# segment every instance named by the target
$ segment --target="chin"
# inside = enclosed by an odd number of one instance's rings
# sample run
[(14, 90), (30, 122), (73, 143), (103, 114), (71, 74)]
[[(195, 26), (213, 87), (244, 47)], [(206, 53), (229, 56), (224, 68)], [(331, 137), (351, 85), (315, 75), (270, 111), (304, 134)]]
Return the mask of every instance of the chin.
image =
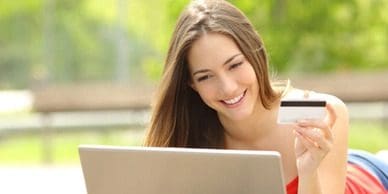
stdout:
[(249, 118), (252, 112), (253, 111), (249, 111), (245, 110), (246, 111), (241, 111), (232, 113), (224, 114), (224, 117), (228, 119), (228, 120), (237, 121), (241, 121), (246, 119)]

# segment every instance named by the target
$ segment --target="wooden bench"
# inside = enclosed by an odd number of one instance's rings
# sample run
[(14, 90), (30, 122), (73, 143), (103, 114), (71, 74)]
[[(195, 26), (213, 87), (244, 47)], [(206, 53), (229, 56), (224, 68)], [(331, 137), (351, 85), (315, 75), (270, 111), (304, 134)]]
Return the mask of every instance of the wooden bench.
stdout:
[[(154, 85), (132, 85), (101, 83), (93, 84), (59, 85), (52, 85), (32, 90), (34, 100), (33, 107), (33, 111), (41, 114), (41, 126), (43, 145), (43, 161), (46, 163), (51, 163), (53, 159), (52, 152), (52, 140), (53, 133), (59, 130), (65, 131), (106, 129), (113, 128), (144, 128), (148, 120), (151, 97), (154, 90)], [(58, 122), (59, 118), (67, 118), (68, 122), (66, 121)]]
[(34, 98), (34, 106), (33, 104), (34, 111), (46, 113), (55, 112), (80, 111), (117, 110), (140, 110), (149, 108), (154, 87), (150, 85), (140, 85), (136, 86), (132, 85), (114, 84), (77, 84), (75, 85), (52, 85), (32, 90)]
[(307, 74), (299, 75), (292, 75), (289, 77), (282, 76), (284, 80), (284, 78), (290, 78), (292, 85), (299, 88), (323, 92), (335, 95), (341, 99), (346, 102), (374, 102), (381, 101), (388, 102), (388, 71), (381, 71), (377, 72), (369, 73), (364, 72), (356, 73), (345, 73), (327, 74), (311, 75)]

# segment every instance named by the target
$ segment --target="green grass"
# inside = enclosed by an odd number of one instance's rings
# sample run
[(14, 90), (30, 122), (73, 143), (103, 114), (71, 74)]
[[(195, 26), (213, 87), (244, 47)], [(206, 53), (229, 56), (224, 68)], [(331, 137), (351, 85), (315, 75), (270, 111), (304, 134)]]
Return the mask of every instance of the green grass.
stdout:
[(384, 122), (380, 122), (352, 121), (351, 124), (349, 134), (349, 148), (362, 149), (370, 152), (375, 153), (380, 150), (384, 149), (388, 150), (388, 122), (382, 123)]
[(50, 147), (44, 146), (44, 141), (41, 135), (37, 134), (36, 135), (16, 136), (8, 138), (0, 139), (0, 165), (29, 165), (40, 164), (44, 162), (44, 150), (49, 149), (52, 154), (52, 163), (59, 164), (75, 164), (79, 163), (78, 146), (81, 144), (93, 144), (116, 145), (128, 146), (133, 145), (141, 145), (142, 142), (143, 130), (134, 130), (117, 130), (94, 132), (61, 133), (53, 134), (50, 142), (51, 146)]
[[(78, 147), (81, 144), (94, 144), (117, 145), (129, 146), (130, 145), (141, 145), (142, 139), (144, 132), (143, 130), (116, 130), (93, 132), (61, 133), (53, 134), (51, 141), (52, 162), (55, 164), (79, 164)], [(43, 160), (44, 150), (43, 141), (42, 137), (39, 133), (35, 135), (23, 135), (0, 139), (0, 165), (27, 165), (42, 164)], [(388, 149), (388, 122), (384, 125), (380, 122), (360, 122), (352, 121), (351, 124), (349, 136), (349, 148), (362, 149), (374, 153), (382, 149)]]

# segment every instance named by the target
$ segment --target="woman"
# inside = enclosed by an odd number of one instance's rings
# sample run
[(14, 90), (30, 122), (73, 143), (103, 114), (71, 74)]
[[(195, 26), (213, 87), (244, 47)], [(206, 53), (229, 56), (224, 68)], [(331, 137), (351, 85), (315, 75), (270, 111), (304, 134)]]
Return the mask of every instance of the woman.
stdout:
[[(373, 174), (347, 161), (348, 115), (346, 107), (342, 101), (332, 95), (304, 91), (293, 88), (288, 83), (276, 84), (270, 81), (267, 57), (263, 42), (243, 13), (226, 1), (205, 1), (193, 1), (181, 15), (176, 26), (170, 45), (161, 82), (145, 144), (147, 146), (187, 147), (204, 148), (273, 150), (281, 153), (285, 179), (288, 193), (331, 193), (348, 193), (365, 192), (382, 193), (386, 192), (381, 183)], [(278, 124), (277, 119), (280, 101), (286, 98), (316, 98), (326, 100), (328, 114), (324, 120), (301, 120), (294, 124)], [(360, 181), (367, 181), (367, 185), (360, 185)], [(364, 175), (360, 180), (358, 174)], [(352, 172), (348, 171), (350, 165)]]

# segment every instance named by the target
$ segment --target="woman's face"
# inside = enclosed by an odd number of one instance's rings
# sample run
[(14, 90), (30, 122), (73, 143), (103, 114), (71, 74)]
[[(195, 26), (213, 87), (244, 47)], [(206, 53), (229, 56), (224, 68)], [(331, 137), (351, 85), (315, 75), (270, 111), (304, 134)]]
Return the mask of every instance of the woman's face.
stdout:
[(191, 87), (200, 95), (202, 99), (208, 106), (217, 111), (221, 120), (225, 119), (230, 120), (242, 120), (252, 114), (258, 101), (258, 84), (255, 72), (252, 66), (246, 59), (234, 41), (227, 36), (215, 33), (207, 33), (194, 42), (188, 54), (189, 67), (191, 78)]

